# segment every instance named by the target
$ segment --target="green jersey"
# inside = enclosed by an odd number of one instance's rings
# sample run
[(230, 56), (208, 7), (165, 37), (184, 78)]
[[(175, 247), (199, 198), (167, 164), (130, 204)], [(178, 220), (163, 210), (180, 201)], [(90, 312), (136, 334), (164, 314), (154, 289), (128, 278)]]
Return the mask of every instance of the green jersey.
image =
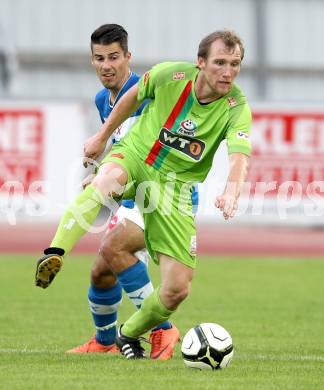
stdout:
[(151, 99), (130, 131), (122, 141), (122, 144), (129, 145), (139, 158), (160, 171), (162, 175), (175, 171), (177, 180), (185, 182), (202, 182), (207, 175), (212, 165), (214, 155), (221, 141), (226, 139), (229, 153), (238, 152), (250, 155), (251, 149), (249, 134), (251, 123), (251, 113), (246, 98), (238, 86), (234, 84), (230, 92), (216, 101), (206, 104), (199, 103), (195, 94), (194, 85), (199, 70), (194, 64), (179, 62), (170, 62), (156, 65), (139, 80), (138, 100)]

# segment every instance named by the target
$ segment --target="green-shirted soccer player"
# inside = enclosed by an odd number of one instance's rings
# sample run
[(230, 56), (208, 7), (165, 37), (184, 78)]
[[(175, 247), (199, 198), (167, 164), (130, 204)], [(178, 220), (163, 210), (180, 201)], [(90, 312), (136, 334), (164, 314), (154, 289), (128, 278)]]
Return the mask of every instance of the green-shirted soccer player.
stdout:
[(203, 39), (199, 45), (197, 65), (180, 62), (163, 63), (155, 66), (141, 78), (140, 82), (129, 90), (118, 103), (100, 131), (85, 143), (85, 157), (96, 159), (103, 150), (110, 135), (145, 99), (151, 99), (129, 133), (105, 158), (94, 181), (77, 198), (64, 214), (50, 248), (44, 250), (45, 256), (38, 261), (36, 276), (40, 273), (51, 278), (55, 276), (61, 256), (69, 252), (82, 235), (91, 228), (103, 204), (111, 205), (115, 198), (135, 198), (143, 214), (145, 225), (145, 240), (152, 259), (161, 265), (161, 285), (143, 303), (139, 311), (134, 314), (119, 328), (116, 342), (125, 358), (141, 358), (145, 356), (138, 337), (170, 317), (182, 301), (187, 297), (196, 264), (196, 230), (192, 213), (190, 192), (193, 183), (202, 182), (206, 177), (212, 165), (214, 155), (221, 141), (226, 138), (230, 163), (229, 175), (223, 194), (216, 198), (215, 204), (227, 219), (234, 216), (241, 187), (246, 177), (249, 157), (251, 150), (249, 135), (251, 123), (251, 113), (246, 98), (234, 81), (239, 72), (244, 53), (242, 42), (235, 33), (226, 30), (212, 33)]

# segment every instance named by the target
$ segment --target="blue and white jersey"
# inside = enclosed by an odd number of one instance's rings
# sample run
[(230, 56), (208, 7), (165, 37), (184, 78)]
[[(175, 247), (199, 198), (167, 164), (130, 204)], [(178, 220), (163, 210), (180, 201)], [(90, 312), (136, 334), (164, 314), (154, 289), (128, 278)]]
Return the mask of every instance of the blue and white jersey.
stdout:
[[(113, 104), (111, 104), (111, 95), (109, 89), (105, 88), (98, 92), (95, 98), (95, 103), (99, 113), (102, 124), (107, 119), (111, 112), (114, 107), (120, 99), (131, 87), (137, 83), (140, 77), (136, 73), (131, 72), (129, 77), (122, 87), (117, 96)], [(120, 141), (126, 134), (129, 130), (132, 125), (136, 120), (141, 113), (144, 107), (147, 102), (144, 102), (137, 111), (133, 113), (131, 117), (126, 120), (123, 124), (116, 129), (112, 137), (112, 143), (116, 143)], [(125, 207), (129, 208), (133, 208), (135, 204), (133, 200), (123, 200), (121, 204)]]
[[(114, 107), (120, 99), (131, 87), (137, 83), (140, 78), (137, 74), (131, 72), (129, 77), (122, 87), (117, 96), (113, 104), (111, 104), (110, 97), (110, 92), (108, 88), (104, 88), (96, 94), (95, 101), (96, 106), (99, 112), (100, 118), (103, 124), (107, 119)], [(113, 143), (117, 143), (124, 137), (136, 120), (143, 110), (148, 101), (144, 101), (137, 111), (132, 114), (123, 124), (116, 129), (113, 135), (112, 140)], [(193, 212), (196, 213), (198, 206), (198, 186), (194, 186), (192, 194)], [(121, 204), (125, 207), (130, 208), (134, 208), (135, 202), (132, 200), (123, 200)]]
[[(117, 96), (113, 104), (111, 104), (110, 97), (110, 91), (106, 88), (105, 88), (98, 92), (95, 98), (95, 103), (98, 109), (101, 120), (103, 124), (110, 114), (113, 108), (124, 94), (134, 85), (137, 83), (140, 77), (131, 71), (129, 78), (122, 87)], [(147, 102), (147, 101), (141, 105), (137, 111), (133, 113), (131, 117), (126, 120), (123, 124), (116, 129), (113, 135), (112, 140), (113, 143), (119, 142), (126, 134), (137, 118), (141, 113), (143, 109)]]

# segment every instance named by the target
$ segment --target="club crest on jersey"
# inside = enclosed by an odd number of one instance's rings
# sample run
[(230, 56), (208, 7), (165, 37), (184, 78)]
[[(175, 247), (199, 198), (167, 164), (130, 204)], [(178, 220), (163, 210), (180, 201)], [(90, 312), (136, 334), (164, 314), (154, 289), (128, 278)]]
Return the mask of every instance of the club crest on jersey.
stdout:
[(191, 137), (195, 136), (195, 131), (197, 127), (197, 126), (191, 119), (188, 119), (181, 121), (180, 126), (177, 130), (177, 133), (183, 135)]
[(244, 139), (248, 141), (249, 141), (249, 135), (246, 133), (242, 131), (239, 131), (236, 133), (237, 137), (237, 138)]
[(173, 80), (184, 80), (185, 78), (185, 72), (174, 72), (173, 75)]
[(159, 140), (162, 144), (174, 149), (183, 153), (189, 157), (197, 161), (200, 160), (206, 145), (204, 142), (198, 139), (182, 135), (180, 137), (178, 134), (170, 132), (167, 128), (162, 128), (159, 135)]

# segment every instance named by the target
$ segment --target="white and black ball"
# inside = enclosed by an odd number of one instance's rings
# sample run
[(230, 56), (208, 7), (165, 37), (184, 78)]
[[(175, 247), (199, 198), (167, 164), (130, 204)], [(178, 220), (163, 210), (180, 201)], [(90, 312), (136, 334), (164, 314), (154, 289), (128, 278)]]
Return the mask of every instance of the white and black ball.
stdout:
[(228, 331), (218, 324), (212, 323), (203, 323), (189, 330), (184, 337), (181, 348), (183, 358), (185, 365), (191, 368), (215, 370), (216, 369), (222, 369), (228, 366), (233, 357), (234, 350), (231, 336)]

